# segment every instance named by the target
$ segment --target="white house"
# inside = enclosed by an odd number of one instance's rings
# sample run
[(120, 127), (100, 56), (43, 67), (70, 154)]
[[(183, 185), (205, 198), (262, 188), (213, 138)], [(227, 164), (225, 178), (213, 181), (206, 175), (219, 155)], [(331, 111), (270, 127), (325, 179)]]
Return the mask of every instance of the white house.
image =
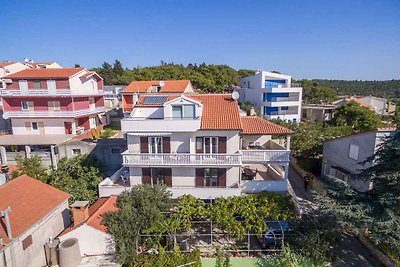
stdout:
[(78, 238), (81, 256), (92, 256), (113, 254), (115, 250), (110, 234), (107, 232), (107, 228), (102, 224), (103, 216), (106, 212), (111, 212), (117, 210), (116, 205), (117, 196), (110, 196), (112, 197), (100, 198), (93, 204), (89, 207), (87, 201), (78, 201), (72, 204), (72, 211), (74, 223), (72, 226), (64, 230), (59, 236), (60, 242), (70, 238)]
[(260, 108), (261, 114), (268, 119), (281, 119), (290, 122), (300, 122), (301, 116), (302, 90), (299, 84), (291, 84), (291, 76), (271, 72), (261, 71), (257, 71), (255, 75), (241, 78), (240, 84), (240, 88), (236, 90), (240, 93), (239, 103), (249, 102)]
[[(177, 95), (154, 94), (140, 96), (138, 101), (134, 103), (131, 114), (121, 121), (122, 130), (126, 135), (128, 150), (122, 153), (123, 161), (123, 167), (117, 173), (101, 182), (99, 186), (100, 196), (106, 196), (118, 194), (134, 185), (164, 183), (173, 194), (173, 198), (185, 194), (190, 194), (203, 199), (265, 191), (286, 192), (290, 152), (289, 148), (291, 131), (259, 117), (243, 117), (239, 115), (238, 102), (228, 94), (201, 94)], [(280, 145), (271, 138), (275, 135), (287, 135), (286, 148)]]
[(0, 186), (0, 266), (9, 267), (34, 266), (46, 266), (46, 261), (44, 245), (49, 241), (49, 238), (53, 238), (60, 234), (70, 223), (68, 204), (69, 193), (68, 194), (29, 176), (23, 175), (8, 182)]

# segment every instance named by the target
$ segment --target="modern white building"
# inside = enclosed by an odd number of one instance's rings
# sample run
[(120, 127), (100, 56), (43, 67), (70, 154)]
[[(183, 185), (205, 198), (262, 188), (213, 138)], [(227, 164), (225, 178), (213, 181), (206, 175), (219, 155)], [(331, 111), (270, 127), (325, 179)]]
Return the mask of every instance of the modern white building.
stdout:
[[(99, 186), (99, 192), (101, 197), (118, 194), (134, 185), (141, 184), (152, 184), (161, 183), (166, 185), (175, 198), (187, 194), (191, 194), (199, 198), (206, 199), (266, 191), (281, 192), (287, 192), (288, 169), (290, 157), (290, 137), (291, 131), (268, 121), (260, 117), (243, 117), (239, 115), (238, 102), (229, 94), (178, 94), (172, 95), (141, 95), (133, 105), (132, 112), (125, 118), (121, 122), (122, 131), (126, 133), (127, 145), (128, 149), (122, 153), (123, 161), (123, 166), (117, 173), (101, 182)], [(286, 147), (279, 144), (272, 139), (274, 135), (288, 137), (280, 143), (286, 143)]]
[(261, 115), (268, 119), (279, 119), (291, 122), (300, 122), (301, 116), (302, 90), (299, 84), (292, 84), (291, 80), (291, 76), (270, 72), (262, 71), (257, 71), (255, 75), (241, 78), (240, 87), (238, 90), (240, 96), (239, 101), (240, 103), (249, 102), (260, 108)]

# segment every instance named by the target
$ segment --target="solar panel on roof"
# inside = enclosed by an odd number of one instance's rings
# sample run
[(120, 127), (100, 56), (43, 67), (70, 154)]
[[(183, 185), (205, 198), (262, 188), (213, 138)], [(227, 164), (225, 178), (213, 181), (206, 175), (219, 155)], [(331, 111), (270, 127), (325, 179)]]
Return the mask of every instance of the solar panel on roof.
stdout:
[(149, 96), (144, 98), (143, 104), (162, 104), (166, 102), (168, 97), (166, 96)]

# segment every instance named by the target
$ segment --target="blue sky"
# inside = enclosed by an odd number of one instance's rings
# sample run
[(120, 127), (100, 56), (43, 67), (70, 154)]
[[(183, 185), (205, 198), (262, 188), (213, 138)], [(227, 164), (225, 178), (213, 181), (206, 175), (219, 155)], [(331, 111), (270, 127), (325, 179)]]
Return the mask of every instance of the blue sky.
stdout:
[(0, 0), (0, 15), (1, 21), (0, 60), (22, 60), (26, 57), (39, 61), (55, 60), (65, 67), (78, 63), (87, 67), (99, 66), (105, 61), (111, 62), (118, 58), (126, 67), (157, 65), (161, 60), (186, 64), (192, 62), (214, 64), (227, 64), (235, 68), (277, 70), (297, 78), (374, 79), (400, 79), (400, 0), (319, 0), (248, 0), (239, 1), (193, 0), (171, 1), (164, 0), (124, 1), (39, 0), (23, 1)]

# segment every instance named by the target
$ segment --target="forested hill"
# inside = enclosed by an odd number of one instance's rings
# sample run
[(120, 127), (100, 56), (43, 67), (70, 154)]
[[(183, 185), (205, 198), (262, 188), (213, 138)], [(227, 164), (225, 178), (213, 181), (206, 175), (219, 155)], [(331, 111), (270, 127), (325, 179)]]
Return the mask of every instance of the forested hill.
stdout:
[[(155, 80), (186, 79), (191, 80), (194, 87), (200, 92), (222, 92), (231, 89), (239, 85), (241, 77), (253, 75), (255, 70), (237, 70), (227, 65), (190, 64), (186, 65), (161, 62), (161, 64), (156, 66), (138, 67), (131, 69), (123, 67), (120, 61), (117, 60), (112, 64), (104, 62), (102, 66), (97, 68), (91, 69), (98, 73), (103, 77), (105, 85), (128, 84), (132, 81), (137, 80)], [(329, 101), (336, 97), (336, 93), (340, 95), (343, 94), (372, 95), (386, 97), (396, 97), (400, 98), (400, 80), (380, 81), (360, 81), (328, 80), (317, 79), (313, 80), (296, 80), (302, 84), (304, 89), (303, 95), (306, 102), (313, 103), (318, 103), (322, 100)]]
[(382, 97), (389, 97), (400, 98), (400, 80), (374, 81), (366, 81), (356, 80), (352, 81), (344, 80), (333, 80), (317, 79), (312, 80), (316, 82), (323, 87), (329, 87), (336, 91), (340, 95), (346, 95), (344, 94), (353, 95), (372, 95)]

